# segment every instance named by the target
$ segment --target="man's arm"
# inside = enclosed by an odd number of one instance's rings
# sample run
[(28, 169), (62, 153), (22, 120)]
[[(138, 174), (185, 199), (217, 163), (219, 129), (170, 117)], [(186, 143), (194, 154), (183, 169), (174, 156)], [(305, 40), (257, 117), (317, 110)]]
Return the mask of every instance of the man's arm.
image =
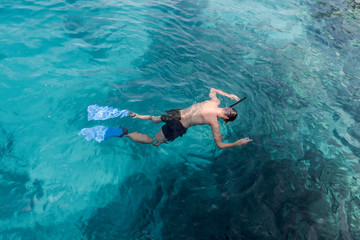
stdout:
[(219, 101), (217, 97), (216, 98), (216, 94), (219, 94), (234, 100), (239, 101), (240, 99), (240, 98), (233, 94), (228, 94), (222, 91), (217, 89), (211, 88), (209, 95), (209, 96), (212, 100)]
[(244, 138), (232, 143), (226, 143), (222, 142), (222, 135), (220, 134), (220, 130), (219, 123), (216, 121), (217, 122), (210, 125), (212, 130), (213, 137), (218, 147), (221, 149), (229, 148), (237, 146), (241, 146), (245, 145), (252, 140), (248, 138)]

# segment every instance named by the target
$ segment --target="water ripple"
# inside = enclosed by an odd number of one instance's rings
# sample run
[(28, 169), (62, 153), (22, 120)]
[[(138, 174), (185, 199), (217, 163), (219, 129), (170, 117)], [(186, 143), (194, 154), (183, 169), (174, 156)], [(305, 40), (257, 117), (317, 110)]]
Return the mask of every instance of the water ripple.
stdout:
[[(59, 238), (58, 231), (66, 229), (62, 239), (304, 239), (359, 239), (359, 180), (360, 132), (359, 53), (360, 21), (357, 3), (349, 1), (259, 1), (167, 1), (53, 1), (5, 1), (0, 8), (1, 33), (0, 68), (2, 102), (0, 103), (1, 217), (0, 238), (35, 238)], [(172, 108), (184, 108), (194, 103), (206, 100), (211, 86), (248, 99), (237, 107), (240, 119), (229, 125), (219, 123), (225, 140), (231, 142), (247, 135), (255, 140), (245, 147), (221, 151), (216, 148), (208, 127), (200, 126), (189, 130), (187, 134), (173, 143), (157, 148), (133, 143), (124, 139), (112, 139), (100, 144), (83, 142), (76, 136), (80, 128), (95, 126), (86, 119), (86, 107), (94, 103), (129, 109), (138, 113), (159, 115)], [(102, 123), (109, 126), (124, 125), (131, 131), (139, 131), (154, 135), (161, 126), (132, 119), (114, 120)], [(232, 100), (222, 97), (222, 107), (230, 104)]]

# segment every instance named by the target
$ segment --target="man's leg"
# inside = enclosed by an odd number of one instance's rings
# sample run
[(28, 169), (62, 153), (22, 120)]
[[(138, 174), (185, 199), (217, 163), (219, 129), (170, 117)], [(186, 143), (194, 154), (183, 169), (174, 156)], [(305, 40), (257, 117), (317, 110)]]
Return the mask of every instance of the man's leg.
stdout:
[(161, 121), (162, 123), (161, 118), (160, 116), (142, 115), (136, 114), (133, 118), (137, 118), (145, 120), (151, 120), (155, 123), (160, 123)]
[(154, 140), (155, 142), (156, 140), (156, 143), (152, 145), (157, 146), (158, 146), (163, 143), (167, 143), (165, 139), (166, 139), (163, 133), (162, 129), (160, 129), (156, 134)]
[(155, 140), (150, 137), (149, 135), (136, 132), (131, 132), (133, 133), (129, 133), (126, 135), (124, 135), (124, 137), (128, 137), (132, 140), (139, 143), (148, 144), (152, 144)]
[[(126, 134), (124, 137), (128, 137), (132, 140), (139, 143), (148, 144), (153, 144), (154, 146), (158, 146), (163, 143), (168, 143), (165, 141), (165, 137), (162, 131), (162, 129), (160, 129), (156, 134), (154, 139), (149, 136), (149, 135), (136, 132)], [(157, 142), (154, 144), (155, 140)]]

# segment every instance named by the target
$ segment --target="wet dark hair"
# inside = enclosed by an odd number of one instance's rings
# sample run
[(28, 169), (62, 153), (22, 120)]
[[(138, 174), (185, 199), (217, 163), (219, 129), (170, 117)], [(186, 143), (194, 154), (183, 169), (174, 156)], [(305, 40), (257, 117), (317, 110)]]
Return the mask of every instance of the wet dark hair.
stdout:
[(226, 107), (225, 109), (224, 107), (224, 115), (228, 117), (230, 119), (223, 120), (226, 122), (233, 121), (235, 120), (237, 116), (237, 112), (234, 108), (230, 107)]

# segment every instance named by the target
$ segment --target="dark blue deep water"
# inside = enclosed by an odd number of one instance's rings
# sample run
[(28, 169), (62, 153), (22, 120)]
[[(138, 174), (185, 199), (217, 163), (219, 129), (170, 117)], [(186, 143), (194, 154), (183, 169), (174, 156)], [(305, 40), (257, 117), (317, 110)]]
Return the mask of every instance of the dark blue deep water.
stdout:
[[(233, 0), (99, 0), (49, 0), (0, 0), (0, 239), (165, 239), (339, 239), (360, 239), (360, 2), (356, 0), (269, 0), (265, 1)], [(209, 126), (199, 126), (189, 129), (187, 134), (170, 144), (156, 147), (134, 143), (127, 139), (110, 139), (101, 143), (85, 141), (78, 133), (82, 128), (96, 125), (125, 126), (130, 130), (154, 135), (161, 126), (137, 119), (111, 119), (104, 122), (88, 122), (86, 110), (89, 104), (107, 105), (144, 114), (161, 115), (167, 109), (184, 108), (207, 99), (211, 86), (242, 97), (247, 95), (247, 100), (236, 107), (240, 117), (230, 125), (219, 124), (226, 143), (246, 136), (255, 140), (246, 146), (223, 150), (216, 148)], [(234, 102), (221, 96), (222, 107)]]

